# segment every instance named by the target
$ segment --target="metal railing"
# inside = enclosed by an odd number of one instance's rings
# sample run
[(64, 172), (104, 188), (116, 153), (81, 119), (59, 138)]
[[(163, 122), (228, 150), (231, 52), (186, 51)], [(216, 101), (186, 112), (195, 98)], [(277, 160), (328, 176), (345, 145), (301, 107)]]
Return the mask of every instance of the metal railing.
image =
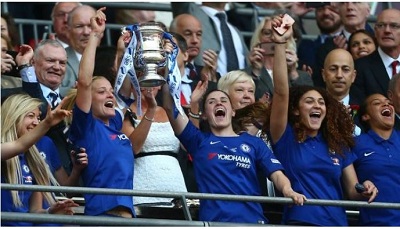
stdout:
[[(20, 185), (1, 183), (1, 189), (6, 190), (35, 191), (66, 193), (82, 193), (115, 195), (134, 196), (157, 197), (161, 197), (180, 198), (182, 202), (182, 208), (186, 220), (163, 220), (151, 222), (144, 219), (137, 221), (137, 217), (133, 220), (126, 219), (120, 222), (121, 219), (116, 220), (105, 217), (75, 216), (51, 216), (52, 220), (47, 222), (50, 218), (42, 214), (33, 214), (9, 213), (1, 212), (1, 219), (7, 221), (15, 221), (44, 222), (87, 225), (151, 225), (155, 226), (161, 223), (170, 226), (177, 226), (188, 225), (192, 226), (229, 225), (238, 225), (234, 224), (194, 221), (190, 216), (190, 212), (186, 202), (186, 198), (191, 199), (198, 199), (221, 200), (266, 203), (271, 203), (284, 205), (294, 203), (290, 198), (280, 197), (249, 196), (221, 194), (178, 192), (166, 192), (143, 190), (109, 189), (101, 188), (74, 187), (58, 186), (24, 185)], [(387, 208), (400, 209), (400, 203), (392, 203), (376, 202), (368, 203), (364, 201), (330, 200), (312, 199), (308, 199), (303, 205), (313, 205), (336, 206), (351, 208)], [(117, 221), (122, 224), (111, 224)]]

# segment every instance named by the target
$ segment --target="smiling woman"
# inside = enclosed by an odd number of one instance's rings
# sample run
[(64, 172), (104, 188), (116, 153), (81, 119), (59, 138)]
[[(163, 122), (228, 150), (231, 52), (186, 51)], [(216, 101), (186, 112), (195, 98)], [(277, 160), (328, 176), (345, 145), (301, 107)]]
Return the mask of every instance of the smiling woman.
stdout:
[[(368, 97), (361, 106), (359, 112), (362, 124), (365, 124), (367, 132), (361, 135), (356, 138), (356, 145), (352, 151), (357, 155), (357, 160), (353, 163), (360, 180), (372, 180), (379, 189), (379, 194), (375, 200), (379, 202), (385, 202), (396, 203), (400, 202), (400, 197), (397, 190), (400, 189), (399, 177), (400, 165), (400, 131), (394, 129), (395, 117), (395, 113), (394, 108), (389, 99), (380, 94), (373, 94)], [(373, 225), (388, 226), (400, 226), (400, 211), (393, 209), (374, 209), (362, 208), (360, 211), (360, 225), (364, 225), (369, 226)]]

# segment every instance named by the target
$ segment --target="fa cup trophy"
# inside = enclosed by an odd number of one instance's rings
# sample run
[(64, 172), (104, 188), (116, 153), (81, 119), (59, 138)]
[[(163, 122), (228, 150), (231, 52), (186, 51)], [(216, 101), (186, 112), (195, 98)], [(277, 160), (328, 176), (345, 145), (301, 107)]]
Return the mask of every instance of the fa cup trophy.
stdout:
[(153, 22), (146, 23), (140, 23), (138, 29), (134, 32), (137, 38), (136, 55), (134, 63), (137, 70), (143, 74), (139, 74), (138, 80), (141, 87), (154, 87), (158, 86), (163, 85), (166, 81), (163, 76), (157, 74), (158, 68), (166, 66), (166, 56), (163, 47), (163, 35), (164, 31), (159, 23)]

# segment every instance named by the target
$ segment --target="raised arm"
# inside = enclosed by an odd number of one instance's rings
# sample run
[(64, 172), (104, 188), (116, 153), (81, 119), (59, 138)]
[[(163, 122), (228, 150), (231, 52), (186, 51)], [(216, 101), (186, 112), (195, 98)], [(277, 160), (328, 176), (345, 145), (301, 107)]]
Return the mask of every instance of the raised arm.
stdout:
[[(273, 28), (273, 39), (275, 43), (273, 71), (274, 77), (273, 77), (274, 89), (271, 112), (270, 123), (270, 131), (273, 144), (278, 141), (283, 134), (286, 128), (287, 124), (288, 111), (289, 95), (289, 91), (288, 72), (286, 58), (286, 43), (290, 36), (292, 36), (292, 28), (293, 27), (289, 26), (287, 31), (282, 35), (278, 34)], [(274, 27), (279, 27), (282, 22), (282, 16), (277, 16), (273, 18), (272, 25)]]
[(170, 122), (176, 136), (180, 135), (186, 126), (189, 120), (185, 113), (184, 112), (181, 116), (180, 112), (176, 118), (174, 118), (174, 103), (170, 93), (169, 92), (169, 88), (167, 84), (164, 84), (162, 87), (163, 106), (167, 113)]
[(52, 112), (49, 105), (48, 107), (47, 116), (42, 122), (31, 131), (27, 134), (22, 135), (21, 137), (14, 141), (1, 143), (1, 157), (2, 161), (9, 159), (21, 153), (26, 151), (37, 142), (40, 138), (44, 136), (49, 129), (53, 126), (57, 124), (61, 121), (67, 116), (71, 115), (71, 111), (68, 111), (61, 108), (65, 102), (66, 98), (64, 98), (58, 106)]
[(90, 111), (92, 99), (91, 90), (91, 86), (94, 68), (96, 49), (103, 35), (105, 28), (106, 15), (102, 12), (107, 8), (103, 7), (97, 11), (95, 16), (90, 19), (91, 23), (91, 28), (92, 30), (90, 34), (88, 43), (83, 53), (82, 58), (80, 62), (79, 68), (77, 88), (77, 92), (76, 105), (83, 111), (87, 113)]

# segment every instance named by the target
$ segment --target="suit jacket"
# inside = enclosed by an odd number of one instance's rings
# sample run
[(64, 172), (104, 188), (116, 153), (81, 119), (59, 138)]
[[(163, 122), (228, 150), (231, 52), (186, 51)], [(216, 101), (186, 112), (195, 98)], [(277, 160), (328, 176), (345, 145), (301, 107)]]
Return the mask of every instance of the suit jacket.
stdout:
[[(193, 2), (171, 2), (171, 5), (174, 18), (175, 17), (180, 14), (187, 13), (192, 15), (198, 19), (202, 24), (203, 35), (202, 36), (202, 44), (201, 48), (200, 53), (195, 60), (195, 64), (202, 66), (204, 66), (204, 64), (201, 53), (205, 50), (210, 49), (219, 52), (221, 49), (221, 45), (218, 34), (219, 34), (212, 19), (202, 10), (200, 6)], [(249, 51), (243, 37), (240, 32), (235, 28), (239, 34), (244, 51), (243, 56), (247, 57)]]
[[(72, 162), (70, 156), (70, 150), (72, 149), (72, 145), (67, 142), (67, 136), (64, 132), (66, 126), (63, 121), (58, 124), (52, 127), (46, 134), (48, 136), (52, 139), (57, 148), (62, 165), (68, 174), (70, 174), (72, 170)], [(40, 108), (42, 121), (46, 117), (47, 111), (48, 102), (43, 93), (39, 83), (37, 82), (26, 82), (22, 81), (22, 86), (23, 90), (31, 96), (31, 97), (40, 99), (42, 101), (42, 105)]]
[(355, 97), (359, 101), (363, 102), (367, 96), (375, 93), (379, 93), (383, 95), (387, 95), (388, 85), (390, 79), (388, 75), (385, 67), (379, 54), (376, 49), (374, 52), (367, 56), (360, 58), (355, 61), (355, 70), (357, 71), (357, 75), (355, 80), (351, 87), (350, 93), (351, 97)]
[(67, 59), (68, 57), (67, 64), (66, 73), (64, 78), (60, 87), (60, 95), (65, 96), (70, 88), (74, 87), (78, 77), (79, 68), (79, 64), (80, 62), (78, 59), (74, 50), (71, 46), (70, 46), (65, 49), (67, 54)]
[(316, 57), (317, 51), (322, 44), (321, 38), (321, 34), (314, 40), (302, 38), (300, 42), (297, 52), (297, 53), (299, 60), (299, 66), (303, 66), (304, 64), (311, 67), (313, 69), (315, 69), (316, 61)]

